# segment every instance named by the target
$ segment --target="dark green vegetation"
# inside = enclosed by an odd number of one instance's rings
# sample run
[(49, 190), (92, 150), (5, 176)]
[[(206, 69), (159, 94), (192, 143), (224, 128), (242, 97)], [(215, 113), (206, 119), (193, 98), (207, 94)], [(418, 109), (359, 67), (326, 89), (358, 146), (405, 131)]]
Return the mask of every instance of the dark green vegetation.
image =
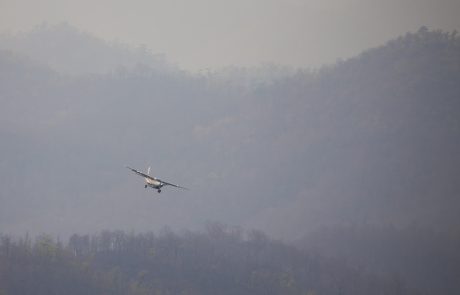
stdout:
[(97, 235), (73, 235), (65, 246), (47, 236), (39, 236), (34, 243), (26, 237), (14, 242), (10, 237), (2, 236), (0, 244), (0, 294), (209, 294), (341, 294), (345, 295), (374, 294), (417, 294), (407, 289), (398, 277), (383, 278), (364, 274), (350, 267), (346, 263), (309, 255), (293, 247), (269, 239), (262, 232), (256, 231), (245, 233), (238, 228), (231, 228), (216, 224), (211, 224), (205, 233), (187, 232), (177, 234), (169, 230), (162, 230), (157, 236), (153, 233), (137, 234), (128, 234), (121, 231), (105, 231)]
[[(113, 65), (118, 49), (96, 39), (74, 38), (51, 45), (35, 56), (36, 44), (21, 41), (34, 39), (23, 35), (13, 51), (0, 51), (0, 232), (21, 235), (27, 232), (66, 236), (74, 232), (93, 234), (105, 229), (144, 232), (161, 229), (163, 225), (194, 230), (209, 220), (261, 229), (270, 236), (298, 242), (298, 249), (269, 240), (265, 242), (281, 252), (269, 252), (276, 258), (264, 260), (268, 277), (257, 277), (279, 294), (288, 293), (276, 276), (290, 270), (295, 278), (291, 292), (339, 293), (334, 273), (346, 276), (344, 290), (374, 288), (376, 294), (398, 294), (383, 286), (406, 286), (424, 293), (455, 294), (460, 289), (455, 274), (459, 274), (460, 191), (460, 39), (456, 32), (432, 31), (421, 28), (348, 60), (316, 70), (296, 70), (273, 66), (250, 69), (233, 68), (193, 75), (144, 56), (148, 62), (128, 63), (103, 74), (94, 70), (94, 55)], [(157, 271), (141, 267), (148, 259), (132, 260), (130, 269), (121, 264), (129, 255), (110, 256), (119, 262), (103, 264), (97, 250), (75, 256), (68, 246), (49, 241), (67, 263), (69, 271), (82, 275), (88, 287), (115, 293), (112, 279), (93, 281), (94, 276), (120, 275), (120, 290), (130, 291), (140, 272), (149, 270), (147, 283), (153, 284), (163, 269), (182, 279), (193, 273), (196, 262), (179, 264), (185, 272), (174, 273), (177, 267), (167, 254), (153, 256), (167, 266)], [(253, 238), (242, 235), (228, 243), (232, 247), (212, 247), (203, 242), (216, 243), (211, 234), (171, 234), (182, 244), (190, 245), (188, 238), (193, 236), (204, 244), (186, 250), (210, 253), (221, 271), (212, 279), (233, 282), (230, 278), (238, 278), (235, 286), (250, 286), (252, 267), (244, 268), (239, 262), (257, 258), (247, 254)], [(185, 194), (171, 190), (161, 195), (143, 189), (141, 181), (122, 167), (127, 164), (140, 168), (149, 165), (163, 178), (193, 188)], [(30, 256), (24, 260), (30, 272), (36, 270), (37, 244), (29, 244)], [(83, 39), (87, 48), (99, 48), (81, 58), (77, 40)], [(203, 277), (213, 277), (213, 262), (203, 267)], [(202, 282), (187, 291), (206, 292), (206, 281)], [(120, 234), (128, 240), (142, 239), (141, 235)], [(166, 290), (172, 283), (151, 285)], [(157, 243), (167, 237), (155, 236)], [(67, 27), (64, 37), (73, 34)], [(22, 248), (17, 240), (13, 247)]]

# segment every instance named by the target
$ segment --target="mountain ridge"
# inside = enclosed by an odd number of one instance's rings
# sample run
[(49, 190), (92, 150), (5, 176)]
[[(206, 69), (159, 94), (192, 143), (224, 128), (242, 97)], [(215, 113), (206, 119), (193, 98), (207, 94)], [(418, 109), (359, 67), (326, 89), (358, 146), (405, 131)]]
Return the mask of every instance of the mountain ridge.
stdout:
[[(73, 213), (72, 224), (78, 224), (78, 215), (87, 213), (96, 225), (99, 220), (113, 220), (115, 227), (129, 226), (130, 218), (120, 220), (106, 212), (101, 217), (92, 209), (91, 190), (97, 191), (98, 203), (108, 202), (115, 196), (117, 202), (124, 203), (126, 194), (142, 195), (141, 191), (130, 192), (129, 186), (138, 182), (128, 182), (123, 170), (117, 171), (117, 161), (141, 167), (154, 163), (158, 172), (196, 187), (191, 198), (185, 202), (197, 211), (185, 214), (179, 222), (172, 217), (183, 210), (183, 205), (171, 200), (165, 204), (165, 213), (158, 213), (154, 223), (170, 223), (180, 227), (186, 224), (200, 224), (208, 219), (260, 228), (278, 237), (295, 239), (322, 225), (376, 223), (406, 226), (415, 222), (438, 229), (458, 230), (457, 199), (459, 188), (456, 181), (459, 159), (455, 152), (459, 146), (458, 96), (460, 92), (459, 61), (459, 39), (454, 32), (429, 31), (422, 28), (348, 60), (318, 71), (302, 70), (257, 83), (250, 77), (238, 80), (238, 71), (223, 77), (212, 71), (207, 76), (169, 73), (148, 69), (75, 77), (48, 71), (30, 72), (27, 61), (17, 61), (16, 71), (2, 67), (2, 132), (11, 135), (3, 151), (22, 150), (24, 156), (2, 161), (6, 172), (27, 166), (24, 178), (33, 178), (34, 193), (15, 187), (18, 195), (39, 194), (45, 204), (59, 204), (52, 212), (63, 211), (68, 190), (79, 199), (91, 202)], [(153, 217), (135, 205), (127, 205), (130, 210), (144, 212), (139, 222), (146, 230)], [(33, 175), (44, 168), (42, 161), (48, 161), (53, 170), (38, 176)], [(53, 171), (65, 171), (69, 168), (74, 183)], [(21, 204), (19, 200), (12, 205), (21, 217)], [(30, 146), (23, 146), (16, 139), (23, 136)], [(94, 165), (93, 172), (88, 171), (89, 161)], [(47, 217), (39, 217), (45, 228)], [(109, 227), (110, 222), (100, 221)]]

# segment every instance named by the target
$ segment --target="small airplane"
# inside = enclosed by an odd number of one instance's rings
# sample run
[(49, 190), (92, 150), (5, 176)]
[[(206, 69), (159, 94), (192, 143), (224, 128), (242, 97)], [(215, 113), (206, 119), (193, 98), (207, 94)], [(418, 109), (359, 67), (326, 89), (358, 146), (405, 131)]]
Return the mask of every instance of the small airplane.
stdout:
[(126, 167), (135, 173), (145, 178), (146, 185), (144, 186), (145, 188), (150, 187), (156, 189), (160, 194), (162, 186), (167, 186), (167, 185), (182, 189), (188, 190), (187, 188), (177, 185), (163, 181), (155, 177), (151, 176), (150, 175), (150, 167), (148, 167), (147, 172), (147, 174), (144, 173), (130, 167), (126, 166)]

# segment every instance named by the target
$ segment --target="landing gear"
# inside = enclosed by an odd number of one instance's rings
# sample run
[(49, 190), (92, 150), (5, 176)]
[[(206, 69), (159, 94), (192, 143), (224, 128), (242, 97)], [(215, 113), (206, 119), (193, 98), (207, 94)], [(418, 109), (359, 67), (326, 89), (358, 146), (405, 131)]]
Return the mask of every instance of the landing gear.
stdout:
[(159, 192), (157, 193), (161, 193), (161, 189), (156, 190)]
[(144, 188), (147, 188), (147, 185), (145, 185)]

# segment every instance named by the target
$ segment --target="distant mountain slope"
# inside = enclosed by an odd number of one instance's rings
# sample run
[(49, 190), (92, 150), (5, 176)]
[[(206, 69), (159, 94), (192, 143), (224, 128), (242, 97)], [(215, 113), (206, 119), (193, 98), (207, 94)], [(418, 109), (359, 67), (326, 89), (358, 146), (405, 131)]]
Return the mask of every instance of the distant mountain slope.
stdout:
[[(456, 152), (460, 147), (460, 119), (457, 114), (460, 110), (460, 39), (454, 34), (422, 29), (417, 33), (398, 38), (379, 48), (366, 51), (358, 57), (324, 70), (316, 75), (301, 75), (274, 86), (273, 92), (293, 94), (290, 100), (276, 96), (272, 98), (276, 105), (271, 122), (278, 124), (279, 136), (280, 140), (288, 134), (294, 142), (285, 144), (290, 147), (295, 142), (305, 150), (301, 153), (303, 167), (293, 173), (304, 175), (307, 183), (296, 202), (286, 207), (286, 217), (313, 223), (308, 215), (312, 213), (320, 219), (331, 213), (323, 204), (330, 201), (336, 209), (331, 217), (350, 223), (380, 222), (402, 224), (415, 222), (442, 228), (448, 227), (458, 229), (460, 222), (455, 212), (460, 208), (460, 187), (458, 182), (460, 155)], [(321, 212), (311, 212), (313, 204), (319, 204)], [(293, 210), (299, 213), (292, 218)]]
[[(422, 29), (416, 33), (409, 33), (378, 48), (369, 50), (357, 57), (315, 73), (306, 72), (283, 80), (257, 92), (253, 104), (246, 104), (243, 117), (246, 133), (251, 134), (251, 144), (240, 149), (257, 151), (252, 158), (244, 161), (251, 161), (255, 173), (265, 179), (275, 179), (285, 191), (272, 196), (283, 200), (266, 208), (260, 218), (254, 218), (254, 225), (273, 229), (278, 227), (278, 232), (287, 235), (321, 224), (336, 223), (347, 224), (380, 223), (403, 225), (418, 223), (440, 229), (459, 229), (460, 221), (457, 212), (460, 207), (460, 181), (460, 155), (456, 152), (460, 147), (460, 72), (460, 39), (456, 34)], [(229, 134), (222, 128), (215, 133)], [(233, 142), (244, 142), (235, 138)], [(264, 167), (262, 172), (257, 167)]]
[[(149, 65), (103, 74), (74, 77), (61, 74), (15, 52), (0, 51), (0, 233), (43, 233), (96, 232), (104, 229), (155, 230), (167, 224), (172, 228), (197, 228), (210, 220), (262, 229), (276, 238), (297, 239), (315, 231), (305, 243), (305, 247), (325, 247), (323, 253), (340, 259), (356, 257), (358, 265), (375, 272), (391, 272), (396, 269), (413, 286), (439, 293), (448, 292), (447, 286), (458, 286), (454, 272), (459, 269), (455, 250), (460, 230), (460, 80), (460, 39), (455, 32), (449, 33), (421, 28), (353, 58), (316, 71), (305, 70), (297, 71), (266, 67), (266, 75), (255, 70), (235, 69), (196, 76), (182, 72), (165, 72)], [(143, 188), (142, 181), (123, 167), (128, 164), (140, 169), (151, 165), (155, 175), (191, 188), (188, 192), (167, 190), (160, 194)], [(424, 280), (433, 273), (429, 270), (410, 273), (415, 269), (424, 268), (428, 264), (441, 271), (430, 281)], [(415, 249), (420, 251), (410, 255), (404, 253)], [(370, 262), (375, 249), (378, 258)], [(385, 248), (374, 248), (382, 243)], [(362, 246), (366, 251), (355, 251)]]
[[(148, 66), (102, 75), (66, 77), (22, 59), (12, 62), (10, 53), (0, 53), (1, 134), (4, 139), (0, 151), (5, 157), (1, 159), (0, 198), (8, 207), (0, 207), (3, 230), (60, 231), (70, 227), (87, 231), (109, 228), (148, 230), (167, 224), (173, 227), (198, 226), (209, 219), (259, 228), (278, 237), (297, 238), (324, 225), (365, 224), (391, 224), (403, 227), (412, 223), (443, 230), (459, 230), (460, 123), (458, 115), (460, 108), (460, 41), (456, 34), (420, 29), (337, 65), (314, 72), (306, 70), (293, 73), (265, 75), (272, 78), (261, 81), (239, 79), (214, 72), (205, 77), (176, 72), (166, 74)], [(193, 188), (189, 193), (168, 191), (168, 197), (151, 200), (152, 192), (144, 190), (141, 182), (122, 167), (127, 164), (140, 168), (152, 165), (155, 172), (164, 178)]]
[(146, 48), (141, 46), (135, 49), (119, 43), (110, 43), (83, 32), (65, 23), (54, 25), (49, 25), (45, 24), (38, 26), (30, 32), (13, 35), (0, 35), (0, 49), (10, 50), (24, 54), (36, 61), (49, 66), (55, 70), (62, 73), (75, 75), (90, 74), (103, 74), (123, 68), (131, 68), (141, 65), (146, 65), (159, 71), (167, 71), (165, 72), (177, 71), (176, 67), (166, 61), (164, 56), (160, 54), (153, 54)]

